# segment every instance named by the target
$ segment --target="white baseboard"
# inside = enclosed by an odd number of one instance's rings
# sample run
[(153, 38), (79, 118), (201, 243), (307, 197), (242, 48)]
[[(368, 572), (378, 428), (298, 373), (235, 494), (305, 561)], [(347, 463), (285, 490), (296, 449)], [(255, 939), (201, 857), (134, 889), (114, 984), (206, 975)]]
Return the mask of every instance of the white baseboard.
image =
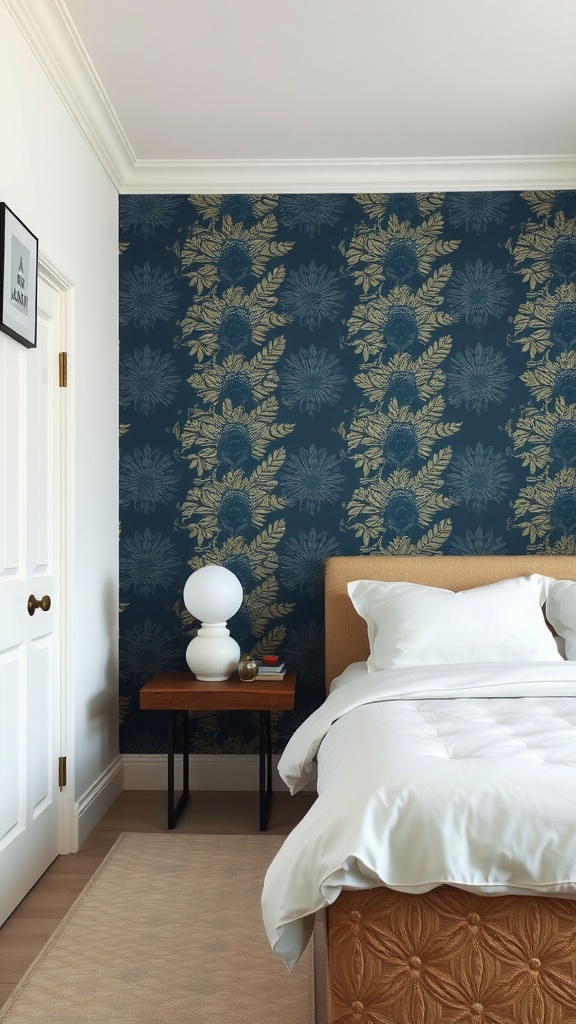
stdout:
[(120, 754), (75, 804), (78, 826), (78, 847), (83, 843), (108, 809), (121, 793), (124, 787), (124, 772), (123, 759)]
[[(257, 791), (259, 787), (259, 755), (210, 755), (190, 755), (190, 790), (227, 791)], [(123, 754), (124, 772), (124, 790), (165, 790), (167, 786), (167, 755), (139, 755)], [(273, 790), (288, 792), (287, 787), (277, 772), (278, 754), (272, 757), (272, 774)], [(181, 787), (182, 771), (182, 756), (176, 756), (175, 761), (175, 788)], [(306, 784), (305, 790), (315, 792), (315, 778)]]

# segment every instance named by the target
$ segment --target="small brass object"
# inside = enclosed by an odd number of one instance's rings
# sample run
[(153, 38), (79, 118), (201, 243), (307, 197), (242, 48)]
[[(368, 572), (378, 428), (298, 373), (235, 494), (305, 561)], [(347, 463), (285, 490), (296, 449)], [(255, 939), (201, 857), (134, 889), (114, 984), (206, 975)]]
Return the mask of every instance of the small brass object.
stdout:
[(246, 681), (252, 680), (257, 676), (258, 670), (258, 666), (256, 661), (251, 655), (243, 655), (238, 664), (238, 674), (241, 680)]
[(68, 387), (67, 376), (67, 352), (59, 352), (59, 387), (64, 388)]
[(27, 600), (27, 609), (30, 616), (34, 615), (36, 609), (40, 609), (43, 611), (48, 611), (51, 606), (51, 599), (48, 595), (44, 595), (39, 601), (32, 593)]

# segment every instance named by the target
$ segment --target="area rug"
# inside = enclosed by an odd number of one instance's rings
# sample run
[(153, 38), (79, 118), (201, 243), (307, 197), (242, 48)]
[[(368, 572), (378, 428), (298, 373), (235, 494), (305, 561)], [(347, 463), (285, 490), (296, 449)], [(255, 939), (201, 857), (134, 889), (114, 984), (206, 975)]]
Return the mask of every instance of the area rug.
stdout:
[(260, 899), (265, 872), (283, 840), (279, 836), (141, 834), (123, 833), (1, 1011), (1, 1024), (280, 1024), (314, 1024), (313, 952), (309, 947), (292, 975), (271, 951), (261, 918)]

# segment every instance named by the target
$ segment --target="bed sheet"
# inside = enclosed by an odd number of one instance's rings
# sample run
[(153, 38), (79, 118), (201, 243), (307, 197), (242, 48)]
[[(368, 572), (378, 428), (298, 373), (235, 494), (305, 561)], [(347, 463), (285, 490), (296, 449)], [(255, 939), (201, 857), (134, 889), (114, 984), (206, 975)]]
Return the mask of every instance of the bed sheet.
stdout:
[(318, 800), (288, 837), (267, 872), (262, 897), (263, 917), (271, 946), (292, 970), (311, 935), (315, 912), (334, 901), (343, 889), (371, 888), (382, 884), (402, 892), (421, 893), (445, 884), (486, 895), (539, 894), (576, 898), (576, 666), (571, 662), (530, 664), (439, 666), (422, 670), (407, 669), (368, 674), (365, 662), (350, 667), (335, 682), (325, 703), (294, 733), (280, 761), (279, 772), (294, 793), (305, 784), (318, 761)]

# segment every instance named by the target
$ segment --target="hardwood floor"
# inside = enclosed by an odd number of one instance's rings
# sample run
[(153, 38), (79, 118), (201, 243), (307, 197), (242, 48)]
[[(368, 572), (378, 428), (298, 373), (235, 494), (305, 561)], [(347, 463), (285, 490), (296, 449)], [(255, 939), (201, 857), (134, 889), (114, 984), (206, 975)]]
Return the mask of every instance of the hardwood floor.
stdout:
[[(77, 853), (58, 857), (0, 929), (0, 1007), (4, 1003), (80, 893), (91, 876), (122, 832), (164, 832), (166, 828), (166, 792), (124, 791), (100, 822)], [(204, 834), (250, 834), (259, 832), (258, 793), (195, 792), (190, 797), (174, 832)], [(314, 799), (314, 794), (302, 793), (292, 797), (287, 793), (275, 793), (271, 807), (268, 833), (287, 835), (307, 811)]]

